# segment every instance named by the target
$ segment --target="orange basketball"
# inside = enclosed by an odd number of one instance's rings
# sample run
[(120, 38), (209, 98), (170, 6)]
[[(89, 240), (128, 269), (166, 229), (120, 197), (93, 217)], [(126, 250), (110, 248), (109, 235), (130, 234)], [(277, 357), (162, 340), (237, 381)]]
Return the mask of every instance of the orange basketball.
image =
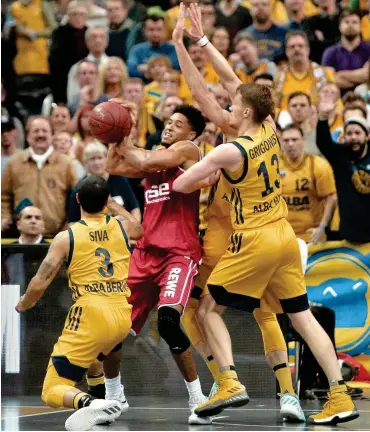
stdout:
[(89, 117), (89, 124), (92, 135), (97, 139), (105, 144), (112, 143), (118, 143), (122, 141), (124, 137), (129, 135), (131, 130), (132, 124), (130, 112), (129, 110), (118, 103), (114, 102), (105, 102), (96, 106)]

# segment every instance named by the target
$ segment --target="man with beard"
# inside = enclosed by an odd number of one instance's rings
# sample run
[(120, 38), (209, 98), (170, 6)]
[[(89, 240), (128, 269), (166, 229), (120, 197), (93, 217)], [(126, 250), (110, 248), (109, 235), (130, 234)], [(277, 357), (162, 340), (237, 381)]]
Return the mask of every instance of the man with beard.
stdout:
[(127, 62), (128, 70), (130, 77), (138, 77), (144, 79), (147, 71), (147, 63), (150, 58), (154, 56), (163, 55), (168, 56), (171, 61), (172, 65), (175, 69), (179, 69), (179, 66), (174, 46), (170, 43), (165, 41), (165, 25), (163, 16), (150, 15), (146, 19), (144, 25), (144, 33), (147, 40), (134, 46), (130, 51)]
[(239, 35), (247, 33), (252, 35), (257, 42), (258, 50), (260, 58), (265, 58), (273, 62), (274, 57), (280, 54), (282, 55), (285, 38), (287, 31), (285, 28), (277, 26), (272, 20), (271, 16), (272, 10), (272, 2), (269, 0), (252, 0), (250, 12), (254, 23), (248, 27), (245, 31), (239, 33)]
[[(340, 42), (326, 49), (323, 55), (322, 63), (323, 65), (332, 67), (337, 71), (351, 71), (361, 69), (370, 58), (370, 43), (361, 41), (361, 18), (357, 11), (344, 10), (340, 16), (339, 25), (341, 36)], [(348, 91), (354, 89), (351, 82), (346, 86), (344, 82), (339, 82), (340, 86)]]
[(321, 98), (319, 105), (319, 120), (317, 128), (317, 144), (322, 153), (332, 165), (336, 182), (340, 217), (340, 233), (343, 239), (353, 242), (370, 242), (370, 227), (368, 215), (370, 214), (370, 153), (368, 144), (370, 128), (368, 122), (362, 117), (351, 117), (345, 121), (343, 143), (341, 145), (334, 143), (331, 137), (328, 122), (328, 117), (336, 102), (331, 98)]

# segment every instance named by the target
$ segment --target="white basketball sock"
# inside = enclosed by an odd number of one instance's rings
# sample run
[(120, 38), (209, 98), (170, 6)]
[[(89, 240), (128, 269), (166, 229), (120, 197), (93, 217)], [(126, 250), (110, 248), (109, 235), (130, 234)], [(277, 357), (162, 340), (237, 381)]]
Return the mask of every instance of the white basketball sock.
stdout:
[(123, 391), (123, 387), (121, 383), (121, 377), (120, 373), (117, 377), (110, 379), (104, 378), (105, 383), (106, 393), (105, 399), (109, 399), (109, 400), (113, 399), (117, 399), (120, 397), (121, 393), (121, 385)]

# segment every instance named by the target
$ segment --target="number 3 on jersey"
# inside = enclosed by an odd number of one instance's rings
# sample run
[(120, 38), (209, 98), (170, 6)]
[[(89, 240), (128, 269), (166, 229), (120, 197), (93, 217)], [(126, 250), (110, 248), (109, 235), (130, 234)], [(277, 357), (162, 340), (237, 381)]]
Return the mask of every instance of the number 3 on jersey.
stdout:
[[(265, 183), (265, 189), (261, 194), (263, 198), (267, 196), (273, 192), (275, 187), (271, 186), (270, 179), (269, 171), (268, 170), (265, 161), (263, 161), (260, 165), (258, 169), (257, 173), (259, 177), (262, 175)], [(274, 184), (276, 188), (280, 189), (280, 181), (279, 160), (277, 154), (273, 154), (272, 158), (271, 159), (271, 167), (275, 166), (276, 164), (276, 170), (278, 177), (278, 178), (274, 180)]]
[(103, 259), (101, 261), (102, 265), (106, 266), (106, 269), (102, 267), (99, 268), (98, 271), (102, 277), (112, 277), (114, 273), (114, 270), (113, 265), (110, 260), (110, 253), (106, 249), (99, 247), (101, 248), (97, 248), (95, 252), (95, 256), (100, 257), (103, 255)]

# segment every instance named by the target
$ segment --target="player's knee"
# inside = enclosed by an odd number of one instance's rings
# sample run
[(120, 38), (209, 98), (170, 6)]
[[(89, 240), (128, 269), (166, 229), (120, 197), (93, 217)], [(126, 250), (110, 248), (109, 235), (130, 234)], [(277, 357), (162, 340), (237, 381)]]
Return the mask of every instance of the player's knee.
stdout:
[(190, 346), (190, 341), (184, 333), (180, 325), (180, 313), (172, 307), (164, 306), (158, 309), (158, 331), (161, 337), (165, 340), (169, 347), (171, 352), (175, 354), (180, 354), (186, 351)]

